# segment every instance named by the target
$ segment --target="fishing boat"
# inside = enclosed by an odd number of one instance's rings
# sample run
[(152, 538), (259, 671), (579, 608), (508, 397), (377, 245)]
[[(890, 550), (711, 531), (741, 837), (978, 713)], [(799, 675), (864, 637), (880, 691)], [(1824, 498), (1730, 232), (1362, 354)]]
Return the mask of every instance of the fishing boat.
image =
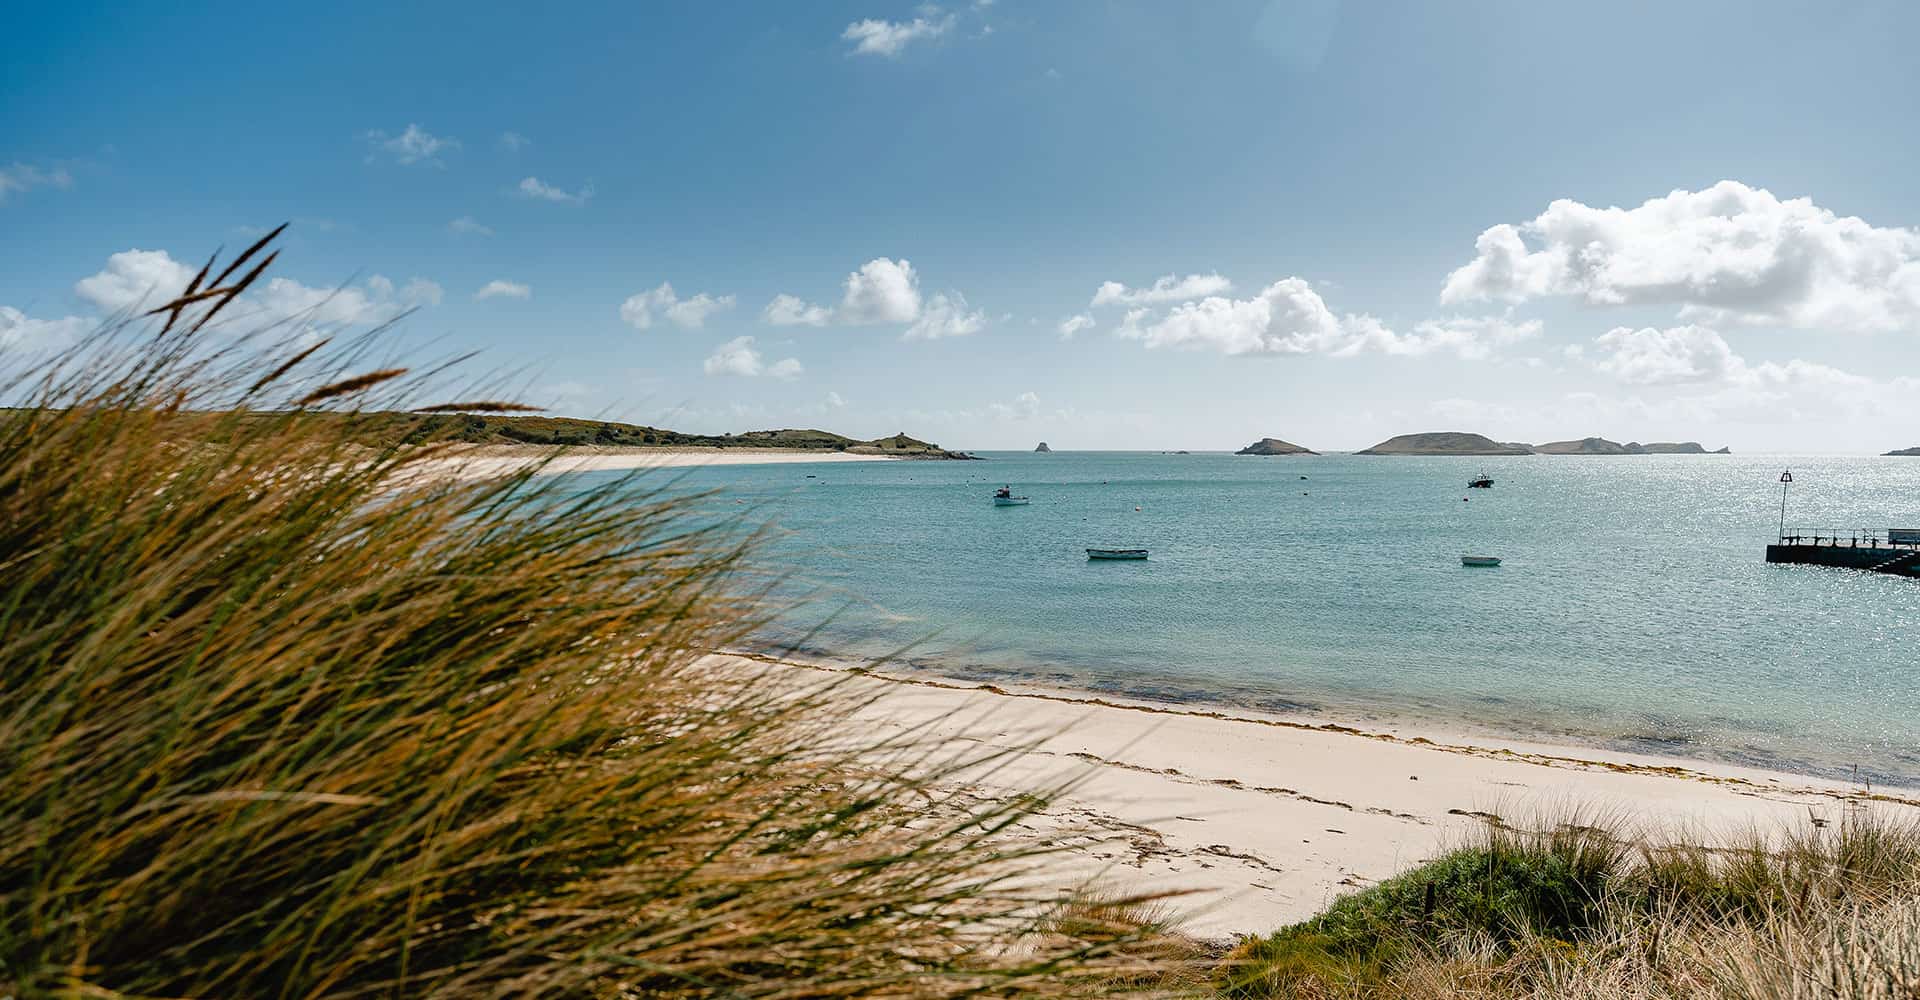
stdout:
[(1468, 488), (1492, 488), (1495, 480), (1483, 473), (1482, 474), (1470, 480), (1468, 484)]
[(1467, 555), (1463, 554), (1460, 561), (1464, 567), (1498, 567), (1502, 560), (1498, 557), (1479, 555)]
[(1013, 496), (1009, 486), (1003, 486), (993, 494), (992, 501), (995, 506), (1008, 506), (1025, 505), (1029, 504), (1029, 498), (1024, 496)]
[(1089, 560), (1146, 560), (1148, 556), (1148, 549), (1111, 549), (1089, 548), (1085, 551)]

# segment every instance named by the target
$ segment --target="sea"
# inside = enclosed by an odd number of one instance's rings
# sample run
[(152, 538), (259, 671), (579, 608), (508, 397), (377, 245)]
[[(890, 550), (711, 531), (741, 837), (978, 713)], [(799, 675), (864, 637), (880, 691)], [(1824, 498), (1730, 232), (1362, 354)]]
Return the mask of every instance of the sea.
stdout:
[[(1222, 453), (986, 452), (984, 461), (909, 461), (731, 466), (672, 472), (673, 488), (695, 491), (712, 514), (766, 531), (755, 564), (778, 580), (783, 612), (753, 641), (772, 651), (955, 677), (1033, 683), (1188, 706), (1256, 709), (1362, 724), (1479, 732), (1920, 787), (1920, 580), (1763, 561), (1784, 517), (1791, 531), (1920, 527), (1920, 459), (1798, 456), (1252, 457)], [(1090, 562), (1086, 548), (1148, 548), (1144, 562)], [(989, 495), (1005, 483), (1029, 505), (996, 508)], [(1498, 568), (1463, 568), (1461, 554), (1499, 556)], [(1465, 488), (1480, 473), (1494, 477), (1493, 489)]]

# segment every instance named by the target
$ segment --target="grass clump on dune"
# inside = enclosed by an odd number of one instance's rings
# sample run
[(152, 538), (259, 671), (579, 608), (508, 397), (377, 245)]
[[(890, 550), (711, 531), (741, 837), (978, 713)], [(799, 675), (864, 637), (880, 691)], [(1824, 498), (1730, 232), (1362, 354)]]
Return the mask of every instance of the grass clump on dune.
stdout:
[(1491, 823), (1477, 841), (1385, 882), (1339, 899), (1318, 916), (1265, 937), (1245, 940), (1221, 965), (1215, 982), (1222, 993), (1237, 997), (1603, 997), (1854, 998), (1911, 997), (1920, 986), (1920, 825), (1859, 810), (1832, 827), (1821, 824), (1716, 848), (1650, 843), (1622, 832), (1616, 824), (1575, 817), (1529, 832)]
[(752, 624), (760, 607), (740, 562), (748, 540), (701, 517), (697, 501), (627, 481), (591, 488), (523, 474), (478, 482), (417, 474), (440, 454), (434, 444), (368, 448), (346, 419), (312, 419), (319, 409), (393, 408), (419, 402), (406, 375), (365, 376), (364, 348), (234, 339), (202, 325), (261, 272), (204, 274), (151, 325), (124, 324), (7, 381), (4, 394), (21, 407), (0, 424), (0, 995), (19, 996), (758, 996), (1089, 992), (1112, 983), (1115, 943), (1061, 932), (1019, 877), (1034, 849), (1006, 834), (1023, 807), (955, 802), (939, 780), (955, 766), (919, 747), (867, 745), (841, 723), (853, 707), (834, 690), (795, 690), (714, 668), (701, 654)]

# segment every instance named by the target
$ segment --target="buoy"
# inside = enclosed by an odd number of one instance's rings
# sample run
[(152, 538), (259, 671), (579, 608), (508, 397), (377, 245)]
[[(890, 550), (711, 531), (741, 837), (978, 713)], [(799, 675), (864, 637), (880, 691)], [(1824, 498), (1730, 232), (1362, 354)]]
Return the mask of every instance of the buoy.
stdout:
[(1133, 509), (1137, 512), (1141, 511), (1142, 507), (1137, 506)]

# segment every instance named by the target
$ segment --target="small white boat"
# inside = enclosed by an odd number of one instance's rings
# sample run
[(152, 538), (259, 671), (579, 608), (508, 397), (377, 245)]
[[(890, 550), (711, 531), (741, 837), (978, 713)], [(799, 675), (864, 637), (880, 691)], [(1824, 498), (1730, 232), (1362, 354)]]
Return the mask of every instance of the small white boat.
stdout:
[(1499, 557), (1476, 555), (1467, 555), (1463, 554), (1460, 561), (1464, 567), (1497, 567), (1502, 563)]
[(1088, 548), (1086, 552), (1089, 560), (1146, 560), (1148, 556), (1148, 549), (1110, 549)]
[(1029, 498), (1022, 496), (1017, 497), (1013, 496), (996, 496), (992, 498), (994, 506), (1007, 506), (1026, 505), (1030, 503)]

